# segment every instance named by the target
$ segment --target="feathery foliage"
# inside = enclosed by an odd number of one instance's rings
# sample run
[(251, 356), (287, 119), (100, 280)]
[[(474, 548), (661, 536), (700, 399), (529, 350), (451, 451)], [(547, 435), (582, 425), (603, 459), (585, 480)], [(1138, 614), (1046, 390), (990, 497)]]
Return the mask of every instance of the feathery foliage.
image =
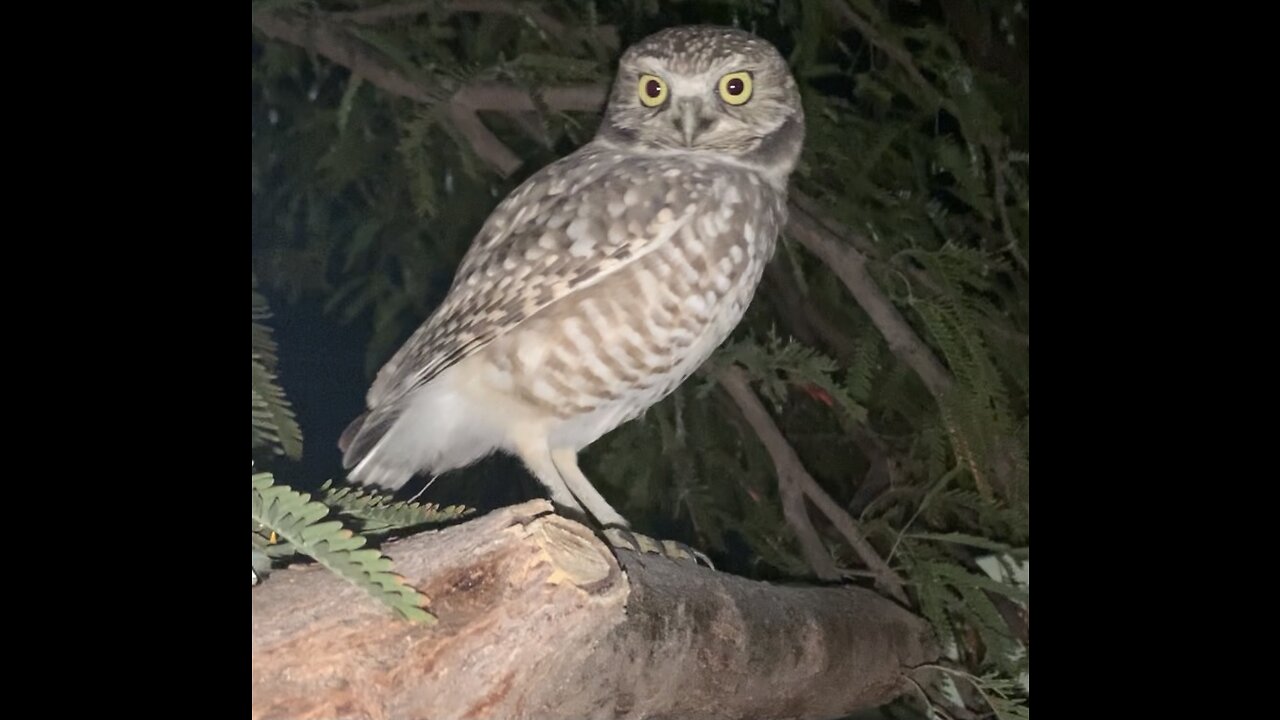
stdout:
[[(335, 488), (327, 481), (321, 489), (323, 500), (317, 501), (309, 495), (275, 483), (272, 473), (254, 473), (252, 477), (252, 565), (254, 586), (269, 573), (273, 566), (298, 554), (309, 556), (346, 580), (362, 588), (410, 621), (433, 623), (436, 618), (423, 609), (427, 599), (392, 571), (392, 562), (377, 549), (364, 547), (370, 542), (365, 535), (439, 524), (467, 515), (471, 510), (457, 505), (442, 509), (437, 506), (395, 501), (380, 495), (351, 488)], [(269, 316), (265, 299), (257, 292), (255, 275), (253, 299), (254, 386), (254, 447), (267, 442), (295, 460), (301, 454), (301, 433), (284, 392), (275, 379), (277, 349), (264, 322)], [(259, 397), (271, 410), (265, 414), (259, 411)]]
[[(365, 356), (369, 376), (439, 303), (468, 244), (494, 205), (525, 176), (590, 139), (599, 112), (561, 109), (537, 99), (532, 113), (496, 107), (479, 115), (494, 139), (523, 162), (510, 178), (493, 171), (450, 111), (456, 90), (488, 84), (540, 89), (606, 85), (624, 46), (661, 26), (697, 22), (737, 25), (774, 41), (792, 63), (805, 103), (808, 138), (792, 187), (862, 259), (874, 290), (893, 304), (908, 335), (946, 371), (947, 387), (935, 395), (832, 269), (787, 236), (741, 328), (701, 373), (637, 421), (619, 428), (584, 453), (583, 468), (612, 502), (645, 529), (710, 550), (720, 568), (764, 578), (797, 578), (811, 573), (783, 514), (772, 460), (716, 381), (716, 370), (732, 362), (746, 370), (782, 432), (821, 488), (852, 515), (875, 549), (906, 581), (914, 609), (928, 619), (964, 675), (941, 673), (971, 710), (1026, 718), (1028, 588), (1008, 571), (1028, 560), (1028, 382), (1029, 180), (1027, 81), (1027, 0), (903, 3), (890, 0), (711, 0), (661, 4), (650, 2), (395, 3), (315, 1), (262, 11), (358, 40), (362, 58), (408, 79), (427, 99), (412, 100), (367, 71), (359, 81), (342, 62), (255, 31), (253, 140), (255, 267), (268, 284), (294, 301), (322, 300), (337, 321), (367, 325), (373, 335)], [(833, 526), (817, 516), (813, 522), (836, 563), (854, 576), (864, 564)]]
[(357, 527), (361, 533), (369, 534), (419, 528), (428, 525), (436, 525), (461, 518), (471, 513), (471, 509), (456, 505), (442, 508), (436, 505), (394, 501), (383, 495), (350, 487), (334, 487), (330, 480), (321, 487), (322, 502)]
[(347, 529), (337, 520), (323, 521), (330, 513), (330, 508), (307, 495), (284, 486), (276, 486), (270, 473), (257, 473), (252, 478), (253, 502), (252, 517), (256, 530), (254, 534), (255, 548), (264, 553), (274, 543), (263, 534), (278, 535), (298, 552), (306, 554), (346, 580), (364, 589), (408, 619), (420, 622), (434, 622), (436, 618), (422, 609), (426, 604), (426, 597), (406, 584), (404, 578), (392, 572), (392, 563), (379, 550), (365, 547), (368, 539)]
[(253, 405), (252, 419), (254, 448), (265, 447), (294, 459), (300, 458), (302, 451), (302, 433), (291, 407), (276, 377), (278, 363), (276, 346), (269, 329), (264, 323), (270, 316), (266, 300), (257, 290), (257, 281), (255, 275), (253, 294), (253, 371), (252, 395)]

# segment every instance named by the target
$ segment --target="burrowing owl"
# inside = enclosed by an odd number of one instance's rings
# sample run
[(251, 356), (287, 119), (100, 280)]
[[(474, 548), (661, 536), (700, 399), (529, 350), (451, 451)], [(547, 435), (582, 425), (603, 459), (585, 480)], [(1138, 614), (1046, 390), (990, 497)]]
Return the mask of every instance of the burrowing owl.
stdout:
[(804, 116), (795, 80), (774, 46), (736, 29), (696, 26), (667, 29), (646, 38), (624, 52), (601, 126), (591, 143), (531, 176), (493, 211), (465, 256), (445, 301), (379, 372), (366, 398), (369, 409), (349, 425), (339, 444), (353, 481), (396, 489), (418, 473), (434, 475), (470, 464), (500, 449), (518, 456), (561, 508), (589, 512), (602, 526), (626, 529), (629, 523), (604, 500), (577, 466), (577, 452), (665, 397), (694, 372), (731, 333), (751, 300), (785, 220), (787, 183), (804, 141)]

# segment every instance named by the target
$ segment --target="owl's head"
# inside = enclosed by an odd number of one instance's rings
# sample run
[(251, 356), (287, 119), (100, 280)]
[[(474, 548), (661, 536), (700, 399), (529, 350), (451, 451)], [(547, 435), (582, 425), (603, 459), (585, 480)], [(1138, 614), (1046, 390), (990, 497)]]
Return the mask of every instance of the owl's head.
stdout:
[(804, 117), (797, 85), (786, 61), (772, 44), (743, 30), (710, 26), (681, 26), (660, 31), (631, 46), (623, 55), (599, 134), (612, 143), (633, 147), (718, 153), (788, 173), (795, 163), (804, 136)]

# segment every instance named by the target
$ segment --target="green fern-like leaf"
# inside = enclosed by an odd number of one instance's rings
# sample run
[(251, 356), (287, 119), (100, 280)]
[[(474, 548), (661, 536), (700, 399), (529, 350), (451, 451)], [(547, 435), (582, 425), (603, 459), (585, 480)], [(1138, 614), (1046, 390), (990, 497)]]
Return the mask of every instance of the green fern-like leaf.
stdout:
[(948, 591), (945, 586), (931, 582), (917, 582), (918, 604), (922, 615), (930, 624), (937, 639), (945, 644), (952, 641), (954, 636), (954, 629), (946, 611), (946, 595)]
[(253, 332), (252, 411), (253, 447), (268, 447), (277, 453), (296, 459), (301, 458), (303, 437), (292, 408), (282, 388), (277, 381), (276, 371), (278, 363), (276, 345), (267, 326), (259, 321), (269, 319), (270, 315), (266, 299), (256, 291), (257, 280), (255, 276), (253, 295)]
[(913, 539), (955, 544), (995, 551), (1007, 551), (1011, 549), (1009, 545), (986, 538), (958, 532), (940, 534), (936, 533), (907, 533), (905, 537)]
[(987, 674), (979, 677), (964, 673), (962, 677), (970, 682), (979, 692), (988, 704), (998, 720), (1029, 720), (1029, 708), (1025, 702), (1020, 681), (994, 673)]
[(327, 481), (320, 489), (323, 503), (359, 525), (359, 531), (366, 533), (380, 533), (427, 525), (439, 524), (457, 519), (473, 513), (473, 509), (460, 506), (450, 506), (443, 508), (433, 504), (421, 504), (413, 502), (396, 501), (386, 496), (350, 487), (334, 487), (331, 481)]
[(331, 513), (328, 507), (305, 494), (284, 486), (275, 485), (271, 473), (259, 473), (252, 476), (253, 521), (278, 535), (298, 551), (311, 557), (344, 579), (364, 589), (411, 621), (434, 624), (436, 618), (421, 608), (426, 605), (426, 597), (406, 584), (402, 577), (392, 572), (392, 562), (375, 549), (364, 548), (367, 539), (344, 528), (340, 521), (323, 521)]
[(964, 587), (990, 591), (1024, 603), (1029, 601), (1029, 593), (1019, 588), (998, 582), (986, 576), (973, 573), (958, 565), (950, 563), (931, 563), (921, 563), (921, 569), (933, 576), (944, 580), (957, 587)]
[(1020, 643), (1012, 634), (1003, 618), (988, 596), (981, 591), (970, 587), (959, 587), (958, 591), (963, 599), (969, 621), (977, 630), (986, 649), (985, 660), (1001, 672), (1012, 674), (1023, 669), (1020, 660), (1026, 658)]

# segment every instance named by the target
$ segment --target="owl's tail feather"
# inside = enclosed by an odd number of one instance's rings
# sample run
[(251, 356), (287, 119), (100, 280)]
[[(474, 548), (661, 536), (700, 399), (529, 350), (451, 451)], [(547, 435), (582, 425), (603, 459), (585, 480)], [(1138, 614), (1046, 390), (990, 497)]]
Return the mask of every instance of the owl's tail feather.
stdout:
[(344, 469), (349, 469), (354, 464), (352, 455), (349, 451), (352, 445), (353, 440), (357, 437), (370, 413), (370, 411), (365, 411), (355, 418), (345, 429), (340, 436), (338, 442), (338, 446), (343, 455), (343, 463)]
[(400, 418), (401, 412), (399, 407), (393, 406), (364, 412), (352, 421), (339, 437), (338, 446), (343, 454), (343, 468), (349, 471), (350, 480), (367, 485), (378, 485), (393, 489), (397, 489), (411, 478), (414, 473), (412, 469), (379, 456), (379, 447)]

